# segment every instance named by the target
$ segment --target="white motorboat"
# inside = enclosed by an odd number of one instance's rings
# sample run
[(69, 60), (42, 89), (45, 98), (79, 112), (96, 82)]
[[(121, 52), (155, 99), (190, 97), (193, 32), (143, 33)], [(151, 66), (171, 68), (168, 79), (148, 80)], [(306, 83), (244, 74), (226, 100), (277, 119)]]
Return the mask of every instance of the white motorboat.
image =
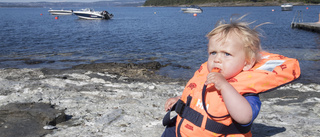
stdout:
[(52, 15), (72, 15), (73, 11), (74, 10), (62, 10), (64, 9), (58, 10), (54, 10), (51, 9), (47, 11)]
[(106, 11), (94, 11), (94, 9), (86, 8), (87, 9), (83, 9), (79, 11), (74, 11), (72, 12), (80, 18), (83, 19), (111, 19), (113, 16), (113, 14), (111, 14)]
[(200, 7), (195, 5), (191, 5), (191, 6), (185, 8), (181, 8), (181, 10), (185, 13), (202, 13), (203, 11)]
[(293, 9), (293, 5), (288, 3), (284, 4), (281, 5), (281, 10), (284, 11), (292, 11)]

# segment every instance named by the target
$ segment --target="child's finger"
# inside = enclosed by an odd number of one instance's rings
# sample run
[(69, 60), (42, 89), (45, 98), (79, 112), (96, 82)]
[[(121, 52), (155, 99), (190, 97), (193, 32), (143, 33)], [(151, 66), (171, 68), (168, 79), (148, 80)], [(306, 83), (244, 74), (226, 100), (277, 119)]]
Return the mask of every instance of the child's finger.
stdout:
[[(214, 83), (210, 81), (210, 79), (211, 75), (209, 74), (208, 73), (207, 79), (205, 83), (205, 85), (207, 85), (212, 83)], [(210, 71), (213, 72), (220, 73), (221, 71), (221, 69), (216, 67), (215, 67)]]

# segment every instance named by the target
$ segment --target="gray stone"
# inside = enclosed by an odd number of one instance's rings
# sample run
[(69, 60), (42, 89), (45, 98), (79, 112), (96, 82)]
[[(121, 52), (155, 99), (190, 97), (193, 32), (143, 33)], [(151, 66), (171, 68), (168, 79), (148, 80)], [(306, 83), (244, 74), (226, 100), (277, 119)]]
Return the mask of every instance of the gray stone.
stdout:
[(42, 136), (51, 132), (51, 131), (46, 130), (42, 127), (49, 125), (54, 126), (59, 123), (66, 121), (66, 116), (62, 110), (56, 110), (53, 106), (49, 104), (39, 103), (13, 103), (0, 107), (0, 132), (2, 137), (27, 137)]

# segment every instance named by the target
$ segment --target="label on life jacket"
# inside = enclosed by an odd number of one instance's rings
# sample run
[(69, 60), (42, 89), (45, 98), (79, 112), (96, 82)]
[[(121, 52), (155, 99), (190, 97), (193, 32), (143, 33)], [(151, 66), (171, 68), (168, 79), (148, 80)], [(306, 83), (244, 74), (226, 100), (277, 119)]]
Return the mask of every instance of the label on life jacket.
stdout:
[(270, 60), (268, 61), (264, 64), (258, 68), (256, 69), (263, 70), (264, 70), (272, 72), (275, 68), (276, 67), (281, 65), (286, 61), (284, 60)]

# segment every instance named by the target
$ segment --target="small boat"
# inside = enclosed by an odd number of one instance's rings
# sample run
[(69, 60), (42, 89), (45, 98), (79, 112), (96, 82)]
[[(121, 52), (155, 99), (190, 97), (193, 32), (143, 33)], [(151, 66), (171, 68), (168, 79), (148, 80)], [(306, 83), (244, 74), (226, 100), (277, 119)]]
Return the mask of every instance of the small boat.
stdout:
[(185, 13), (202, 13), (203, 11), (200, 7), (195, 5), (191, 5), (191, 6), (185, 8), (181, 8), (181, 10)]
[(72, 12), (80, 18), (83, 19), (111, 19), (113, 16), (113, 14), (111, 14), (106, 11), (94, 11), (94, 9), (88, 8), (84, 9), (83, 9), (79, 11), (74, 11)]
[(52, 15), (72, 15), (73, 11), (74, 10), (62, 10), (64, 9), (58, 10), (54, 10), (51, 9), (47, 11)]
[(292, 11), (293, 9), (293, 5), (289, 3), (285, 3), (287, 4), (282, 4), (281, 6), (281, 10), (284, 11)]

